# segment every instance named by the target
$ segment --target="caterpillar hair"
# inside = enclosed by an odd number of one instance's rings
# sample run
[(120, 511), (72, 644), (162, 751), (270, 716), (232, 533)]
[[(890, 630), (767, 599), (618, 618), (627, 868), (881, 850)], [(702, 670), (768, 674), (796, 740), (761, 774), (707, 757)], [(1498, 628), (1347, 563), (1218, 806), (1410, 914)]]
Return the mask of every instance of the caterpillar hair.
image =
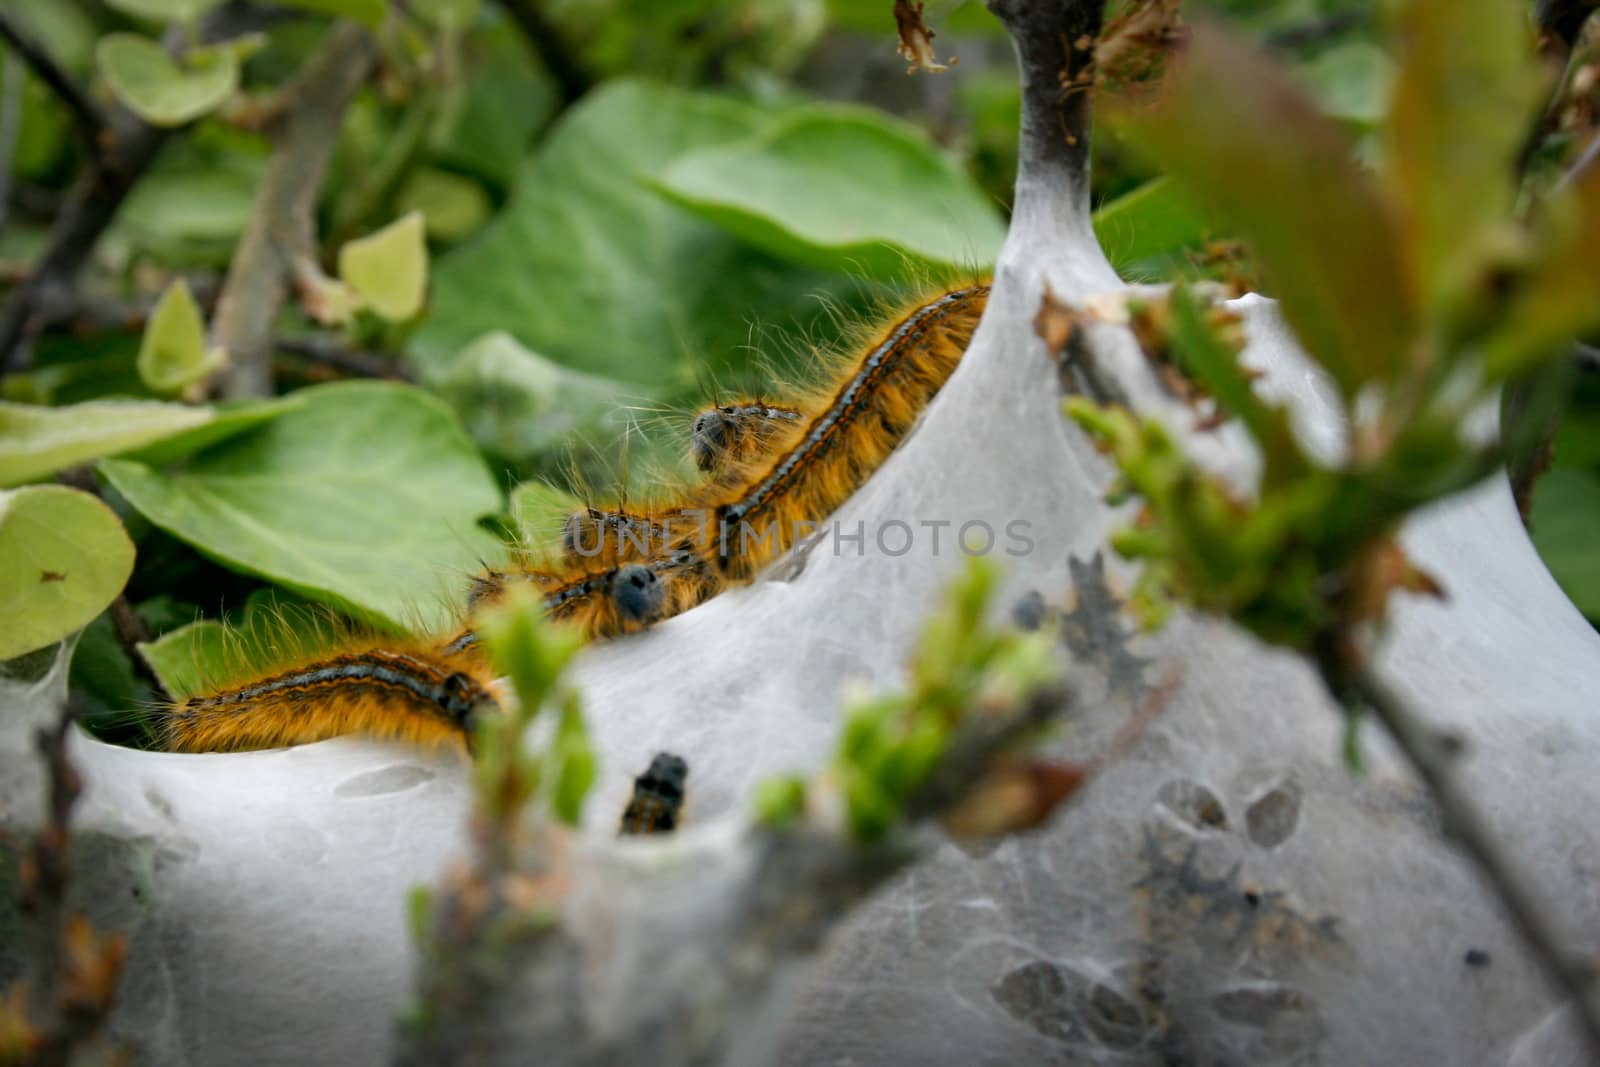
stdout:
[(746, 580), (794, 544), (799, 528), (827, 517), (849, 498), (898, 445), (959, 362), (988, 302), (988, 283), (947, 290), (930, 301), (905, 310), (865, 340), (857, 357), (844, 365), (831, 386), (797, 405), (810, 416), (799, 423), (775, 426), (766, 454), (740, 466), (739, 476), (722, 479), (706, 497), (713, 520), (703, 532), (720, 570), (732, 581)]
[(353, 733), (423, 744), (466, 743), (478, 713), (498, 708), (492, 676), (476, 657), (453, 654), (430, 643), (417, 643), (408, 648), (376, 647), (355, 648), (268, 672), (238, 684), (192, 696), (161, 709), (161, 733), (166, 749), (179, 752), (214, 752), (274, 748), (316, 741)]
[(670, 833), (676, 829), (684, 806), (688, 766), (685, 760), (671, 753), (661, 752), (654, 757), (645, 773), (636, 778), (630, 799), (620, 820), (619, 833), (623, 835)]

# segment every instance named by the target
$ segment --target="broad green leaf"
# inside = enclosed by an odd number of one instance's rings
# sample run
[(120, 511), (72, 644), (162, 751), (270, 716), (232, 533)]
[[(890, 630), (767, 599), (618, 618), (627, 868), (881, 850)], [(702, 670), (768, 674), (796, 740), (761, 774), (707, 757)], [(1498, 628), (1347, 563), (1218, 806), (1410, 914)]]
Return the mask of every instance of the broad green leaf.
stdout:
[(1400, 72), (1385, 129), (1386, 175), (1402, 206), (1415, 290), (1432, 303), (1451, 300), (1484, 264), (1514, 203), (1517, 154), (1529, 131), (1541, 85), (1527, 8), (1507, 0), (1410, 0), (1397, 9)]
[(441, 374), (429, 378), (429, 387), (456, 409), (471, 436), (483, 449), (500, 456), (526, 461), (569, 445), (576, 433), (617, 420), (624, 386), (567, 369), (523, 348), (512, 336), (498, 331), (475, 341)]
[(1595, 551), (1596, 535), (1600, 528), (1600, 476), (1593, 472), (1558, 465), (1540, 479), (1536, 488), (1530, 522), (1532, 539), (1552, 574), (1578, 609), (1593, 620), (1600, 620), (1600, 552)]
[(262, 168), (252, 159), (230, 155), (224, 165), (217, 161), (194, 162), (181, 169), (157, 169), (136, 186), (118, 215), (113, 232), (167, 266), (224, 266), (229, 262), (234, 247), (248, 225)]
[(635, 81), (614, 81), (596, 89), (563, 116), (562, 122), (523, 166), (512, 201), (473, 242), (441, 258), (435, 269), (432, 315), (413, 342), (413, 353), (424, 365), (443, 365), (479, 336), (503, 328), (529, 349), (575, 369), (668, 391), (692, 386), (697, 373), (723, 373), (749, 364), (753, 328), (762, 324), (823, 323), (819, 290), (845, 296), (858, 287), (774, 260), (663, 198), (645, 183), (686, 149), (747, 139), (771, 121), (765, 112), (736, 100)]
[(213, 50), (194, 58), (189, 69), (179, 67), (157, 42), (135, 34), (117, 33), (103, 37), (96, 50), (99, 69), (116, 96), (140, 117), (156, 126), (179, 127), (215, 110), (235, 92), (239, 83), (240, 70), (238, 56), (232, 50)]
[(209, 423), (215, 416), (211, 408), (141, 401), (103, 400), (56, 408), (0, 402), (0, 486), (21, 484), (91, 460), (128, 451)]
[(168, 463), (200, 451), (216, 443), (259, 426), (300, 406), (299, 393), (272, 400), (226, 403), (212, 408), (212, 419), (191, 429), (182, 431), (148, 445), (119, 454), (146, 464), (157, 465)]
[(200, 310), (184, 280), (180, 279), (169, 286), (158, 303), (145, 328), (137, 363), (140, 377), (152, 391), (164, 394), (175, 394), (210, 375), (223, 365), (226, 354), (222, 349), (207, 349), (204, 324)]
[(1149, 109), (1122, 109), (1120, 123), (1196, 201), (1212, 208), (1220, 226), (1249, 240), (1274, 295), (1308, 351), (1327, 368), (1349, 398), (1367, 381), (1386, 378), (1401, 367), (1415, 330), (1416, 300), (1396, 251), (1403, 246), (1391, 203), (1375, 181), (1353, 164), (1345, 135), (1279, 67), (1211, 28), (1196, 24), (1189, 49), (1157, 103)]
[(108, 5), (130, 15), (159, 22), (190, 22), (220, 6), (225, 0), (105, 0)]
[(892, 277), (913, 263), (970, 268), (992, 262), (1005, 233), (997, 212), (981, 191), (937, 150), (922, 132), (874, 111), (819, 104), (788, 115), (757, 137), (728, 145), (692, 150), (673, 161), (655, 182), (662, 193), (773, 255), (832, 269), (855, 269)]
[(495, 551), (499, 542), (475, 526), (478, 517), (501, 510), (501, 495), (485, 464), (443, 403), (415, 388), (386, 383), (354, 382), (315, 387), (298, 392), (299, 405), (256, 430), (226, 440), (168, 472), (131, 460), (106, 460), (99, 468), (117, 490), (156, 525), (236, 570), (263, 578), (379, 625), (402, 629), (415, 621), (443, 623), (450, 615), (445, 599), (458, 601), (479, 557)]
[(31, 486), (0, 493), (0, 660), (9, 659), (48, 645), (87, 625), (117, 597), (132, 571), (135, 548), (112, 509), (90, 494), (61, 486)]
[(373, 311), (387, 319), (398, 322), (409, 320), (421, 311), (426, 295), (428, 264), (424, 217), (418, 212), (412, 212), (372, 235), (346, 243), (339, 253), (340, 278), (352, 287)]
[(349, 18), (363, 23), (374, 29), (380, 28), (388, 9), (388, 0), (279, 0), (280, 5), (319, 13)]
[(1094, 213), (1093, 224), (1096, 236), (1113, 266), (1121, 268), (1133, 263), (1193, 246), (1213, 230), (1203, 213), (1196, 208), (1169, 178), (1157, 178), (1105, 205)]

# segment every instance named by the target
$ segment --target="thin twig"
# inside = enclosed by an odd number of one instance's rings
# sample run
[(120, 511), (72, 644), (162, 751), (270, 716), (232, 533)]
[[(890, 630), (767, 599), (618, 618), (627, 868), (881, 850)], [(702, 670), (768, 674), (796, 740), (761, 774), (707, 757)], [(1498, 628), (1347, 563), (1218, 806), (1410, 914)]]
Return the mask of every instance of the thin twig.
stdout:
[(44, 46), (36, 41), (9, 16), (0, 11), (0, 36), (69, 111), (75, 128), (90, 152), (96, 151), (101, 136), (110, 124), (107, 117), (73, 76), (64, 70)]
[(22, 96), (25, 84), (23, 68), (15, 63), (6, 63), (0, 74), (0, 231), (4, 230), (9, 212), (15, 153), (21, 132)]
[[(21, 907), (37, 940), (26, 1019), (11, 1021), (27, 1027), (22, 1042), (30, 1049), (28, 1062), (44, 1067), (61, 1067), (80, 1062), (115, 1062), (115, 1053), (103, 1039), (126, 952), (125, 935), (100, 936), (83, 916), (67, 912), (67, 896), (71, 876), (70, 817), (83, 786), (67, 755), (67, 742), (77, 715), (71, 701), (65, 701), (56, 722), (37, 731), (36, 744), (46, 775), (46, 819), (21, 863)], [(86, 1054), (99, 1052), (99, 1061)]]
[(1441, 809), (1447, 834), (1471, 857), (1508, 919), (1553, 988), (1573, 1000), (1592, 1062), (1600, 1063), (1600, 1012), (1590, 994), (1596, 979), (1594, 968), (1568, 951), (1570, 938), (1548, 920), (1546, 907), (1529, 892), (1514, 864), (1502, 851), (1499, 837), (1479, 813), (1471, 791), (1457, 774), (1460, 740), (1426, 727), (1398, 694), (1389, 688), (1370, 667), (1348, 669), (1324, 661), (1323, 675), (1334, 693), (1348, 693), (1359, 698), (1394, 739)]
[(283, 93), (284, 109), (277, 125), (274, 151), (256, 195), (250, 224), (236, 249), (217, 306), (212, 326), (213, 340), (230, 354), (221, 384), (222, 392), (230, 398), (263, 397), (271, 394), (271, 338), (297, 259), (315, 256), (314, 211), (348, 106), (376, 63), (377, 46), (370, 32), (356, 23), (339, 24)]
[(394, 354), (349, 348), (332, 338), (312, 336), (293, 338), (280, 338), (274, 343), (278, 350), (314, 363), (328, 366), (359, 377), (408, 381), (416, 381), (415, 375)]
[(1600, 131), (1597, 131), (1590, 139), (1582, 152), (1557, 182), (1554, 188), (1558, 190), (1568, 187), (1578, 181), (1600, 158)]
[(517, 24), (526, 40), (555, 82), (564, 106), (572, 105), (595, 84), (595, 79), (577, 58), (559, 30), (549, 21), (538, 0), (500, 0), (502, 7)]
[[(77, 278), (128, 194), (148, 170), (173, 131), (150, 125), (120, 105), (103, 114), (104, 124), (92, 145), (86, 170), (71, 190), (50, 235), (49, 244), (24, 283), (13, 289), (0, 311), (0, 373), (24, 370), (29, 364), (33, 341), (46, 329), (62, 320), (73, 306)], [(256, 9), (240, 0), (235, 0), (204, 19), (200, 33), (202, 40), (215, 41), (268, 24), (280, 15)]]

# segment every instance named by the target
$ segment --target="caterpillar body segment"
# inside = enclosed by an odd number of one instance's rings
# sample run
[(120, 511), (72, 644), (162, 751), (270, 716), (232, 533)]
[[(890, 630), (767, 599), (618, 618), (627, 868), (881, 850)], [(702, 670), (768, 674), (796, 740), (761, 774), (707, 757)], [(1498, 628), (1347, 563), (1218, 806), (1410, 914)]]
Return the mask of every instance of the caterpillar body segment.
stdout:
[(737, 474), (718, 479), (706, 496), (713, 517), (704, 533), (713, 535), (717, 564), (729, 581), (745, 581), (792, 546), (807, 525), (824, 520), (854, 493), (898, 445), (959, 362), (986, 307), (990, 288), (986, 283), (948, 290), (929, 302), (905, 310), (869, 339), (834, 380), (834, 385), (797, 405), (809, 415), (778, 448), (742, 465)]
[(194, 696), (162, 709), (160, 725), (165, 749), (181, 752), (215, 752), (273, 748), (307, 743), (353, 733), (429, 745), (466, 742), (478, 715), (498, 708), (492, 675), (475, 655), (449, 652), (434, 643), (403, 648), (379, 647), (373, 644), (278, 668), (245, 681)]

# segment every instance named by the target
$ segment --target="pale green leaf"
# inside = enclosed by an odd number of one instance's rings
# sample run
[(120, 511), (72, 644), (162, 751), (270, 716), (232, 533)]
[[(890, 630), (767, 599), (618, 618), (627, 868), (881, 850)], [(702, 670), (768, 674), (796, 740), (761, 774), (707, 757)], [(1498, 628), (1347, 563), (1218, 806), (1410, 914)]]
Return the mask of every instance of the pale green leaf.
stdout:
[(523, 545), (529, 547), (544, 546), (554, 543), (559, 536), (567, 516), (583, 507), (583, 502), (573, 494), (543, 482), (524, 482), (513, 488), (510, 497), (510, 512)]
[(0, 402), (0, 486), (22, 484), (92, 460), (138, 448), (212, 422), (216, 414), (210, 408), (142, 401), (106, 400), (56, 408)]
[(397, 322), (412, 319), (422, 308), (426, 294), (428, 263), (424, 218), (421, 213), (413, 211), (376, 233), (345, 244), (339, 254), (340, 277), (355, 290), (372, 310), (384, 318)]
[(670, 163), (655, 185), (674, 200), (772, 254), (830, 269), (853, 269), (889, 277), (917, 264), (970, 269), (991, 263), (1005, 234), (998, 212), (977, 186), (937, 150), (922, 131), (872, 110), (818, 104), (791, 113), (757, 137), (731, 144), (689, 151)]
[(378, 624), (402, 629), (420, 620), (430, 625), (449, 621), (480, 558), (497, 552), (499, 542), (475, 525), (481, 516), (501, 511), (502, 497), (486, 465), (443, 403), (418, 389), (387, 383), (354, 381), (300, 390), (299, 405), (256, 430), (234, 437), (195, 456), (179, 469), (165, 471), (130, 460), (106, 460), (100, 470), (131, 504), (155, 524), (225, 564)]
[(437, 263), (432, 313), (412, 345), (423, 364), (445, 365), (476, 338), (504, 329), (526, 347), (570, 367), (662, 391), (693, 389), (698, 374), (726, 373), (749, 364), (753, 325), (827, 329), (822, 293), (849, 301), (859, 284), (775, 260), (669, 201), (647, 186), (652, 177), (685, 150), (747, 139), (772, 120), (766, 112), (734, 99), (623, 79), (598, 87), (564, 115), (560, 124), (521, 168), (512, 202), (471, 242)]
[(137, 649), (172, 698), (181, 700), (289, 662), (307, 652), (333, 647), (338, 635), (338, 624), (325, 608), (295, 600), (275, 588), (252, 591), (239, 618), (228, 623), (204, 619), (169, 631), (154, 641), (139, 644)]
[(215, 110), (238, 89), (240, 70), (238, 58), (232, 50), (209, 50), (185, 68), (178, 65), (157, 42), (135, 34), (117, 33), (103, 37), (96, 50), (99, 69), (116, 96), (140, 117), (156, 126), (179, 127)]
[(61, 486), (31, 486), (0, 493), (0, 660), (9, 659), (48, 645), (87, 625), (117, 597), (132, 571), (135, 549), (122, 525), (110, 508), (90, 494)]
[(220, 349), (206, 349), (204, 324), (199, 307), (184, 280), (180, 279), (170, 285), (156, 306), (145, 328), (136, 365), (142, 381), (153, 391), (164, 394), (175, 394), (215, 372), (223, 363), (226, 354)]

